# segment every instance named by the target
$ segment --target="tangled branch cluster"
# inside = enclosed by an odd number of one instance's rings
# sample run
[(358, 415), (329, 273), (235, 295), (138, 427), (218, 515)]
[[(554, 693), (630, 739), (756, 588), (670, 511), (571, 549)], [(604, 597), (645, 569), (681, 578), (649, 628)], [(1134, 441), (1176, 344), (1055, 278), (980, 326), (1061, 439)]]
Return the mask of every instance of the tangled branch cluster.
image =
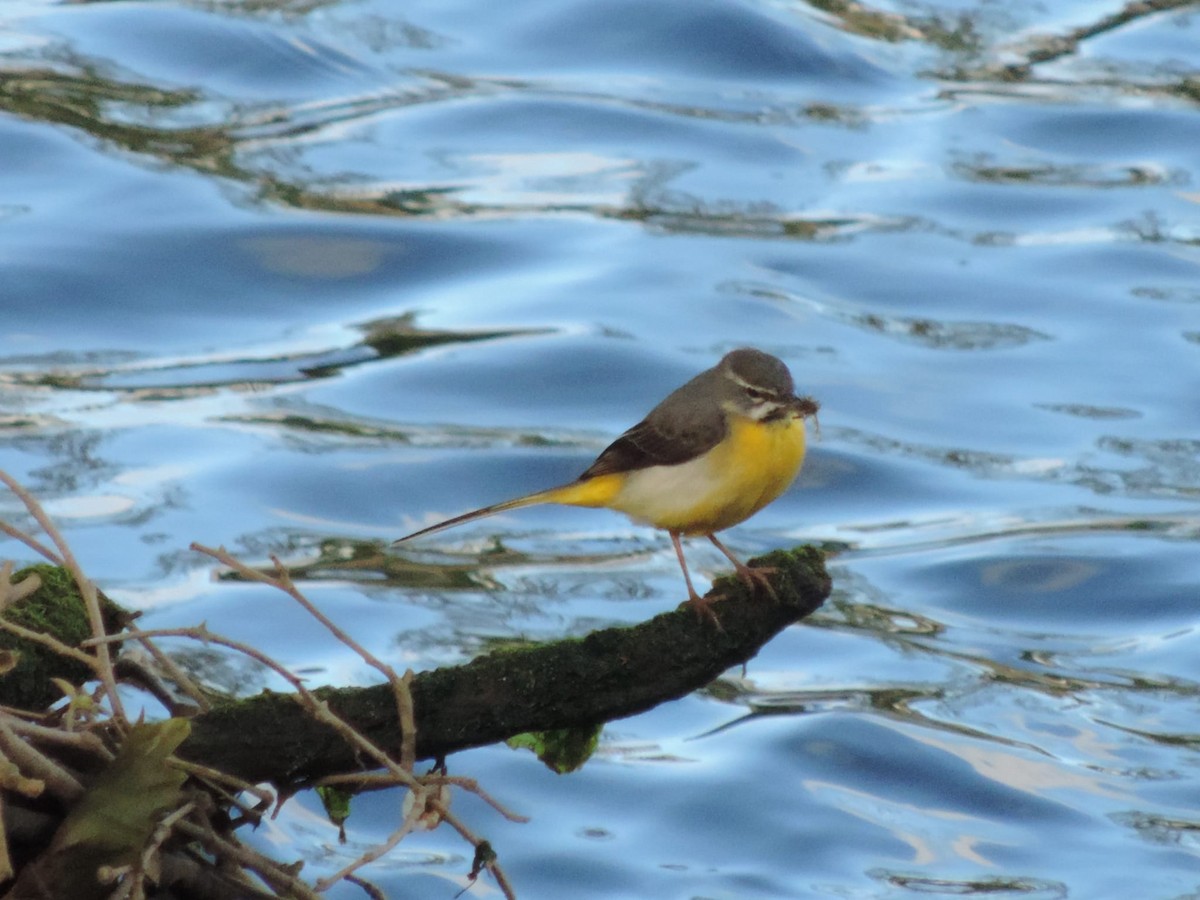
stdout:
[[(192, 546), (248, 581), (263, 583), (287, 594), (388, 681), (404, 734), (398, 748), (382, 748), (336, 714), (294, 674), (253, 646), (214, 633), (205, 628), (142, 630), (126, 620), (116, 629), (107, 621), (98, 590), (85, 575), (62, 536), (35, 498), (2, 470), (0, 479), (22, 502), (54, 547), (1, 520), (0, 531), (30, 547), (53, 565), (70, 573), (85, 608), (90, 637), (73, 646), (53, 635), (12, 621), (7, 613), (43, 586), (36, 571), (15, 580), (11, 561), (0, 564), (0, 629), (83, 667), (82, 684), (54, 679), (67, 700), (47, 712), (0, 708), (0, 806), (5, 826), (0, 835), (0, 881), (10, 897), (89, 897), (140, 900), (171, 888), (176, 894), (219, 897), (315, 898), (342, 880), (359, 885), (371, 898), (384, 895), (356, 873), (415, 831), (447, 824), (473, 846), (475, 864), (464, 876), (466, 890), (486, 870), (508, 898), (515, 895), (488, 842), (475, 835), (449, 808), (452, 787), (474, 792), (511, 821), (525, 820), (499, 805), (471, 779), (449, 776), (441, 765), (424, 774), (416, 772), (416, 734), (409, 671), (401, 675), (367, 651), (305, 597), (276, 557), (271, 575), (252, 569), (221, 549)], [(293, 688), (296, 702), (314, 719), (336, 732), (371, 771), (334, 775), (276, 792), (177, 757), (174, 752), (188, 736), (186, 710), (208, 710), (211, 699), (153, 641), (166, 635), (225, 647), (252, 658), (282, 676)], [(326, 801), (364, 790), (399, 787), (398, 824), (389, 837), (333, 874), (311, 884), (299, 877), (301, 865), (276, 862), (237, 839), (237, 829), (279, 809), (300, 787), (316, 787)], [(129, 718), (117, 684), (135, 684), (165, 705), (173, 717), (149, 724)], [(145, 667), (117, 646), (139, 645), (154, 663)], [(0, 651), (0, 678), (17, 664), (19, 651)], [(51, 830), (45, 829), (45, 808), (62, 811)]]

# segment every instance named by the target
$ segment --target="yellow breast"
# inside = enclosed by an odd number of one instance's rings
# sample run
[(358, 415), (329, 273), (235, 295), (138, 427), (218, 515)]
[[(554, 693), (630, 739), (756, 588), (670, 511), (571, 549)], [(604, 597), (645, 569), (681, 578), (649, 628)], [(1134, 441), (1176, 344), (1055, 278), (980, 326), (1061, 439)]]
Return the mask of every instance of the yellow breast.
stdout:
[(610, 499), (602, 505), (621, 511), (644, 523), (685, 534), (708, 534), (728, 528), (748, 518), (783, 493), (801, 470), (806, 448), (804, 420), (792, 416), (764, 423), (732, 415), (727, 435), (721, 443), (699, 458), (679, 465), (653, 467), (628, 473)]

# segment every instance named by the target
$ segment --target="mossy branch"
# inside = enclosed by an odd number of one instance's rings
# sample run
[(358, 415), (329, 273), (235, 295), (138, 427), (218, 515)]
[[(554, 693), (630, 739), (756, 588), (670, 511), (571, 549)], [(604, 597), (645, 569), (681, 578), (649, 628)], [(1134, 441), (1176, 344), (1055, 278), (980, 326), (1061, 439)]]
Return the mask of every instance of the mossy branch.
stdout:
[[(754, 562), (776, 568), (771, 580), (779, 601), (753, 595), (735, 579), (722, 579), (714, 589), (725, 596), (715, 607), (721, 628), (686, 607), (662, 614), (638, 626), (604, 629), (580, 638), (487, 654), (466, 664), (417, 674), (411, 683), (416, 729), (416, 757), (427, 759), (505, 739), (519, 733), (594, 724), (638, 713), (703, 687), (727, 669), (750, 659), (781, 629), (816, 610), (829, 594), (830, 582), (819, 551), (806, 547), (792, 552), (779, 551)], [(218, 704), (192, 721), (192, 733), (179, 755), (251, 781), (268, 781), (284, 785), (371, 766), (333, 730), (309, 717), (291, 694), (266, 692), (250, 698)], [(333, 711), (380, 747), (400, 747), (404, 738), (390, 686), (320, 689), (313, 693)]]

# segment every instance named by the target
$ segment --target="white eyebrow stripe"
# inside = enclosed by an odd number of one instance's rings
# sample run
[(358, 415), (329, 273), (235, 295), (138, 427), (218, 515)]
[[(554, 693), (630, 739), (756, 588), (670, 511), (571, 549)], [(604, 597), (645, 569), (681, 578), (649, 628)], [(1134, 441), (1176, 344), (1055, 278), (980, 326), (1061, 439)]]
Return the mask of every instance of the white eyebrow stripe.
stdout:
[(733, 382), (743, 388), (761, 390), (760, 386), (749, 383), (732, 371), (727, 371), (726, 376)]
[(776, 398), (780, 397), (779, 392), (769, 387), (747, 381), (730, 370), (726, 375), (729, 379), (739, 386), (748, 390), (753, 390), (768, 395), (769, 397)]

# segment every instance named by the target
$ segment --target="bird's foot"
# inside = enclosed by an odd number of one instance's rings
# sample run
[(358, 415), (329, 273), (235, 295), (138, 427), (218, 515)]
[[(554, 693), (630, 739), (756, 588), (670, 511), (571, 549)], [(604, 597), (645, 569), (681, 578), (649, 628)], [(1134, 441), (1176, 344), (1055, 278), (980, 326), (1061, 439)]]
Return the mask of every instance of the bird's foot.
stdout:
[(780, 602), (772, 581), (772, 576), (779, 571), (778, 567), (753, 567), (738, 563), (735, 567), (736, 575), (751, 592), (764, 592), (775, 602)]
[(710, 622), (718, 632), (725, 632), (716, 613), (712, 607), (719, 600), (723, 597), (719, 594), (711, 594), (707, 597), (703, 597), (692, 591), (686, 603), (695, 613), (702, 622), (706, 620)]
[(709, 539), (729, 560), (734, 565), (737, 576), (752, 593), (764, 592), (774, 601), (778, 603), (779, 599), (771, 580), (771, 576), (778, 572), (778, 567), (750, 567), (742, 562), (713, 534), (707, 534)]

